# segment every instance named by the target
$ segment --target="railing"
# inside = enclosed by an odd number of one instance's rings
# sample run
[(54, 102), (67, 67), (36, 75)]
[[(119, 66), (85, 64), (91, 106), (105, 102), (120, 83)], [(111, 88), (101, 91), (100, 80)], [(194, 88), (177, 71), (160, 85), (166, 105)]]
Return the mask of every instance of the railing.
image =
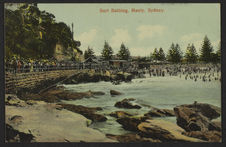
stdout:
[(72, 70), (89, 69), (105, 69), (108, 67), (105, 65), (94, 64), (90, 63), (92, 64), (81, 64), (65, 65), (59, 65), (61, 66), (55, 65), (51, 65), (37, 66), (15, 67), (14, 68), (5, 66), (5, 71), (11, 73), (19, 73), (36, 72), (50, 71), (61, 70)]

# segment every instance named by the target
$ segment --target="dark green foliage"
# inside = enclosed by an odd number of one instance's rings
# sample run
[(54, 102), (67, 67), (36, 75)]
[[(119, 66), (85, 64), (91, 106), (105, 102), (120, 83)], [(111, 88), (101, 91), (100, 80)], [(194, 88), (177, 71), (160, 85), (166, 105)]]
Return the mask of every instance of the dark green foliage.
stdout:
[[(39, 59), (39, 58), (46, 59), (53, 57), (54, 52), (56, 43), (61, 43), (66, 50), (69, 47), (79, 47), (74, 40), (70, 29), (64, 22), (56, 23), (54, 15), (45, 11), (40, 11), (38, 7), (34, 5), (23, 4), (22, 6), (14, 11), (9, 9), (5, 9), (5, 19), (4, 23), (5, 27), (5, 45), (6, 55), (5, 53), (6, 58), (10, 58), (14, 55), (26, 58), (30, 58)], [(65, 50), (65, 54), (70, 51)]]
[(151, 55), (151, 59), (154, 60), (158, 60), (159, 57), (158, 56), (159, 54), (157, 48), (155, 48), (153, 53)]
[(93, 49), (88, 47), (88, 48), (84, 53), (84, 58), (86, 59), (95, 57)]
[(104, 47), (101, 54), (102, 54), (103, 59), (106, 60), (111, 60), (113, 55), (113, 51), (111, 47), (112, 46), (108, 46), (110, 45), (105, 41)]
[(130, 57), (130, 52), (128, 48), (127, 49), (123, 43), (122, 43), (119, 51), (117, 55), (119, 58), (119, 59), (124, 60), (128, 60)]
[(206, 35), (204, 38), (204, 39), (201, 49), (201, 51), (200, 60), (206, 62), (206, 63), (211, 62), (212, 58), (211, 60), (212, 55), (211, 55), (213, 51), (213, 48), (210, 41)]
[(212, 53), (210, 54), (211, 60), (212, 63), (216, 63), (219, 62), (217, 53)]
[(182, 52), (179, 45), (177, 43), (175, 46), (173, 42), (169, 50), (167, 57), (168, 61), (175, 63), (177, 63), (181, 62), (182, 56)]
[(163, 61), (166, 59), (165, 54), (162, 48), (160, 48), (158, 54), (158, 60)]
[(192, 44), (191, 46), (189, 43), (186, 51), (185, 58), (188, 63), (196, 63), (198, 59), (198, 57), (195, 46)]
[(158, 51), (157, 48), (155, 48), (153, 53), (151, 55), (151, 59), (153, 60), (164, 61), (165, 59), (165, 54), (162, 48), (160, 46), (160, 48)]
[(140, 63), (149, 61), (150, 60), (146, 57), (140, 57), (140, 55), (137, 59), (137, 60), (134, 61), (138, 61)]

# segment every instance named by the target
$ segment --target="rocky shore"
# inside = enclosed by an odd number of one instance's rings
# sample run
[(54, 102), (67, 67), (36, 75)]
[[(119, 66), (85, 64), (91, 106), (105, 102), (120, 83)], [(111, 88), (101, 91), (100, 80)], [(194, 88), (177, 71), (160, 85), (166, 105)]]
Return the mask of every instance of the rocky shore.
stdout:
[[(146, 113), (138, 115), (132, 114), (124, 111), (133, 109), (136, 110), (140, 109), (145, 106), (136, 102), (136, 98), (125, 98), (121, 100), (116, 100), (114, 107), (121, 110), (107, 113), (99, 113), (105, 110), (101, 107), (86, 107), (81, 105), (67, 104), (62, 101), (64, 101), (103, 97), (107, 94), (116, 97), (123, 96), (123, 92), (110, 89), (108, 94), (101, 91), (88, 91), (82, 92), (68, 91), (62, 85), (37, 94), (38, 93), (24, 93), (19, 96), (6, 94), (5, 98), (6, 110), (6, 141), (9, 142), (221, 142), (222, 138), (221, 129), (221, 122), (214, 119), (221, 117), (221, 108), (208, 104), (194, 102), (193, 104), (186, 104), (177, 106), (172, 109), (161, 109), (150, 106), (148, 106), (149, 110)], [(120, 124), (122, 128), (131, 132), (129, 133), (119, 135), (113, 134), (104, 134), (88, 126), (93, 123), (104, 122), (110, 117), (114, 117), (116, 122)], [(174, 117), (177, 123), (173, 123), (160, 118)]]
[[(6, 95), (6, 142), (115, 142), (114, 140), (108, 139), (105, 135), (98, 131), (88, 127), (91, 121), (85, 117), (77, 113), (71, 112), (71, 110), (74, 111), (72, 108), (65, 105), (59, 105), (55, 103), (47, 103), (43, 101), (34, 101), (30, 100), (26, 101), (21, 100), (13, 95)], [(89, 111), (92, 112), (100, 109), (96, 108), (85, 108), (79, 106), (75, 109), (84, 109), (83, 112), (78, 113), (85, 113), (89, 114)], [(70, 111), (66, 110), (69, 109)]]
[(93, 70), (89, 71), (91, 72), (83, 73), (79, 73), (69, 78), (62, 83), (67, 84), (73, 84), (86, 83), (90, 82), (109, 81), (113, 83), (114, 84), (120, 84), (120, 82), (129, 82), (135, 77), (131, 74), (125, 72), (111, 73), (111, 71), (100, 72), (96, 72)]

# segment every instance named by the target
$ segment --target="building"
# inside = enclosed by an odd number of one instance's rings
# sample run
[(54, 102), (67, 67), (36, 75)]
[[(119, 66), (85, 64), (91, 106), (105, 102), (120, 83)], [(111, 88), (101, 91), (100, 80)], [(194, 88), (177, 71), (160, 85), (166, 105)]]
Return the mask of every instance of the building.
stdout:
[(109, 65), (116, 68), (126, 68), (130, 66), (131, 62), (130, 62), (126, 60), (109, 60)]
[(101, 68), (102, 65), (100, 61), (99, 61), (95, 58), (90, 57), (86, 59), (82, 62), (83, 64), (83, 68), (95, 69), (96, 68)]

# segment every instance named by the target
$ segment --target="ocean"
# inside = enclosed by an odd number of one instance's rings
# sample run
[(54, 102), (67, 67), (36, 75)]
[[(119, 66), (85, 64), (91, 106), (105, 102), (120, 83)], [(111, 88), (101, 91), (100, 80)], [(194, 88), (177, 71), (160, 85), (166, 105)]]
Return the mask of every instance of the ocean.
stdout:
[[(181, 76), (149, 77), (147, 74), (146, 78), (133, 79), (132, 82), (127, 83), (123, 82), (119, 85), (114, 85), (110, 82), (86, 83), (79, 84), (73, 85), (63, 85), (67, 90), (79, 92), (90, 91), (100, 91), (105, 92), (105, 95), (99, 96), (92, 98), (84, 98), (79, 100), (69, 101), (63, 101), (64, 103), (87, 106), (88, 107), (101, 107), (104, 109), (97, 113), (103, 114), (109, 119), (105, 122), (95, 122), (89, 126), (102, 132), (106, 134), (115, 134), (119, 135), (122, 134), (129, 133), (129, 131), (124, 130), (119, 123), (116, 122), (116, 118), (109, 116), (110, 113), (116, 111), (124, 111), (136, 115), (142, 115), (152, 109), (148, 106), (159, 108), (173, 109), (176, 106), (184, 104), (192, 104), (195, 100), (199, 103), (206, 103), (221, 107), (221, 82), (218, 80), (214, 80), (203, 82), (201, 78), (196, 81), (189, 79), (185, 81), (185, 76)], [(120, 101), (125, 98), (135, 98), (136, 100), (132, 102), (143, 107), (140, 109), (127, 109), (117, 108), (113, 105), (118, 101)], [(110, 94), (110, 90), (114, 90), (124, 93), (121, 95), (112, 97)], [(155, 118), (158, 119), (162, 119), (170, 121), (176, 123), (176, 117), (165, 117), (163, 118)]]

